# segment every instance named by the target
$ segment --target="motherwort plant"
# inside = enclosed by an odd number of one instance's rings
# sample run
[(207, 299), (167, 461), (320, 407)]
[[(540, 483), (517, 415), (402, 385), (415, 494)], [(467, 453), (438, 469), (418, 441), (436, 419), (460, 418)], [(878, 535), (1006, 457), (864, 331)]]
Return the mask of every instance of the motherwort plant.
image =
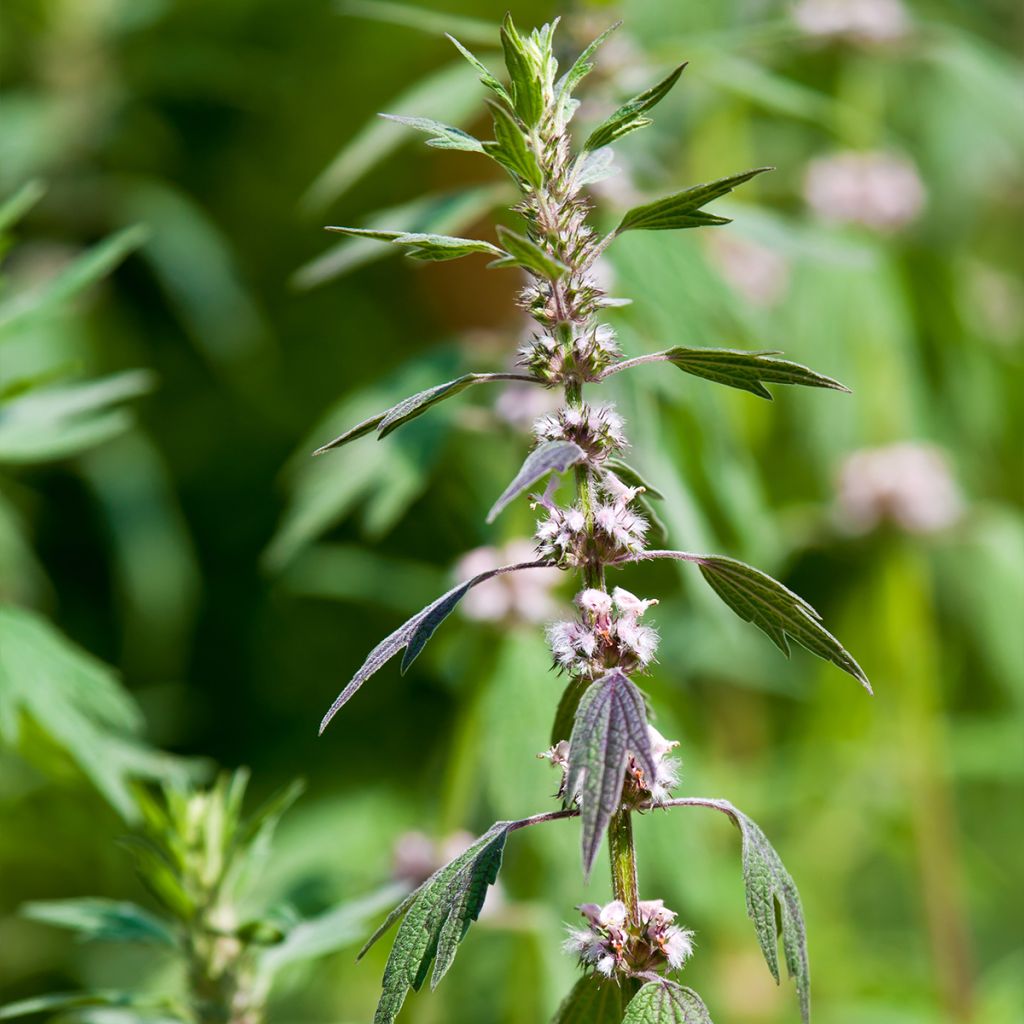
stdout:
[[(591, 68), (595, 52), (610, 30), (593, 42), (560, 77), (552, 46), (555, 24), (522, 36), (507, 16), (500, 32), (509, 82), (505, 84), (453, 38), (488, 90), (494, 138), (485, 142), (444, 123), (412, 116), (393, 119), (429, 134), (428, 145), (482, 154), (506, 169), (520, 192), (520, 230), (498, 226), (499, 247), (487, 241), (403, 231), (330, 228), (343, 234), (393, 243), (415, 259), (438, 261), (484, 252), (496, 267), (516, 268), (528, 276), (518, 301), (537, 326), (519, 355), (520, 373), (470, 373), (417, 394), (354, 427), (319, 450), (329, 451), (374, 431), (380, 439), (437, 403), (481, 383), (514, 380), (564, 392), (564, 405), (534, 425), (535, 444), (514, 479), (491, 507), (489, 522), (518, 496), (549, 483), (530, 499), (537, 510), (536, 559), (478, 574), (437, 599), (376, 646), (326, 714), (321, 731), (371, 676), (401, 651), (404, 671), (469, 589), (495, 576), (556, 566), (578, 579), (574, 617), (547, 628), (555, 665), (567, 682), (555, 714), (547, 757), (562, 771), (561, 807), (523, 820), (499, 822), (396, 907), (367, 945), (400, 921), (385, 973), (375, 1024), (394, 1022), (410, 989), (442, 980), (498, 872), (507, 836), (520, 829), (561, 819), (580, 818), (583, 873), (589, 875), (604, 839), (609, 847), (614, 899), (606, 905), (583, 904), (581, 926), (571, 930), (565, 949), (576, 955), (585, 973), (558, 1013), (557, 1021), (696, 1024), (711, 1020), (699, 996), (672, 978), (692, 953), (691, 935), (660, 899), (641, 899), (631, 817), (654, 807), (707, 807), (728, 815), (740, 830), (747, 906), (770, 971), (779, 980), (778, 934), (805, 1022), (809, 1014), (809, 979), (803, 919), (795, 885), (759, 827), (725, 800), (671, 796), (677, 780), (674, 746), (648, 723), (645, 699), (635, 680), (654, 659), (659, 637), (647, 620), (655, 602), (608, 583), (608, 570), (658, 558), (691, 562), (728, 607), (763, 631), (787, 655), (791, 639), (870, 686), (863, 672), (807, 602), (764, 573), (730, 557), (648, 548), (645, 504), (659, 495), (621, 458), (628, 444), (615, 407), (591, 401), (584, 388), (643, 363), (667, 362), (692, 375), (770, 399), (766, 383), (845, 389), (838, 382), (769, 353), (680, 347), (625, 360), (600, 313), (620, 301), (606, 296), (594, 272), (596, 260), (623, 232), (709, 227), (728, 223), (704, 207), (769, 168), (760, 168), (692, 187), (629, 211), (609, 234), (594, 233), (583, 188), (609, 174), (612, 143), (650, 122), (646, 115), (676, 84), (684, 65), (619, 108), (575, 147), (569, 127), (579, 103), (572, 95)], [(572, 472), (576, 492), (568, 505), (556, 501), (558, 475)]]

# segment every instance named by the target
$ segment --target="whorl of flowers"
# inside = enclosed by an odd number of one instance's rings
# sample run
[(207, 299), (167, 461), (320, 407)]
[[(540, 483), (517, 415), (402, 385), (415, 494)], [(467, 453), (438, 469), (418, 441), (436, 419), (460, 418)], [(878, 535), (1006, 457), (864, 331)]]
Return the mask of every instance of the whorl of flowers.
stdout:
[[(621, 356), (614, 330), (606, 324), (591, 324), (566, 332), (559, 332), (566, 336), (560, 338), (544, 333), (534, 336), (531, 341), (519, 349), (517, 362), (539, 380), (552, 385), (574, 378), (584, 381), (595, 381), (600, 379), (601, 374)], [(595, 307), (605, 303), (603, 292), (595, 280), (591, 280), (576, 297), (586, 306)], [(520, 294), (531, 302), (536, 301), (532, 296), (541, 292), (536, 286), (530, 286)]]
[(543, 415), (535, 421), (533, 431), (538, 441), (566, 440), (574, 442), (583, 449), (590, 464), (597, 464), (612, 454), (623, 450), (627, 445), (622, 419), (611, 404), (592, 407), (586, 404), (578, 406), (566, 406), (551, 414)]
[(631, 920), (625, 905), (621, 900), (614, 900), (602, 907), (591, 902), (578, 907), (587, 924), (582, 928), (571, 927), (563, 947), (566, 952), (577, 956), (581, 965), (607, 977), (620, 976), (634, 976), (664, 969), (678, 970), (692, 954), (694, 933), (675, 924), (677, 914), (665, 907), (662, 900), (640, 901), (636, 917)]

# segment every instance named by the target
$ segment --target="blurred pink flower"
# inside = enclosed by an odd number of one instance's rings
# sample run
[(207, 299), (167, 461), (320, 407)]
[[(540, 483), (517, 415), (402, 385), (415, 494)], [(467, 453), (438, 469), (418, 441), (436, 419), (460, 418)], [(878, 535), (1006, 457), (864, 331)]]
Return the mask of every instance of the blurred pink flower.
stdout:
[(908, 34), (910, 23), (906, 9), (900, 0), (802, 0), (793, 7), (793, 19), (806, 36), (824, 39), (841, 39), (868, 44), (888, 43), (901, 40)]
[(728, 285), (751, 305), (766, 308), (773, 306), (785, 295), (789, 281), (789, 261), (776, 251), (753, 241), (721, 233), (709, 233), (708, 250), (712, 261)]
[[(515, 619), (530, 623), (541, 623), (551, 618), (558, 608), (550, 594), (562, 577), (559, 569), (540, 568), (505, 574), (484, 582), (469, 591), (461, 602), (460, 609), (467, 618), (477, 621), (500, 621)], [(458, 580), (462, 581), (500, 566), (535, 560), (537, 556), (533, 546), (527, 539), (512, 541), (501, 548), (488, 546), (474, 549), (465, 554), (456, 564), (455, 573)]]

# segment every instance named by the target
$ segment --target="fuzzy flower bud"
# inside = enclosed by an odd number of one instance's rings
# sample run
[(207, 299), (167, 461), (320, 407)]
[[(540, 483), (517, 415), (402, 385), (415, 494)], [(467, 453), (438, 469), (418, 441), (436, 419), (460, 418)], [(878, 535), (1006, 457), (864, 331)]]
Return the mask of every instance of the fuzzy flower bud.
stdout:
[(586, 922), (584, 928), (571, 928), (563, 947), (565, 951), (576, 956), (582, 966), (593, 969), (606, 977), (619, 976), (633, 976), (662, 969), (678, 970), (693, 952), (693, 933), (674, 924), (677, 914), (665, 907), (662, 900), (640, 901), (636, 920), (631, 920), (625, 904), (616, 899), (602, 907), (596, 904), (584, 904), (578, 907)]
[(596, 463), (626, 447), (627, 443), (623, 428), (623, 421), (612, 405), (593, 407), (585, 404), (580, 406), (567, 406), (554, 413), (541, 416), (534, 425), (534, 434), (540, 442), (556, 440), (569, 440), (580, 446), (591, 461)]

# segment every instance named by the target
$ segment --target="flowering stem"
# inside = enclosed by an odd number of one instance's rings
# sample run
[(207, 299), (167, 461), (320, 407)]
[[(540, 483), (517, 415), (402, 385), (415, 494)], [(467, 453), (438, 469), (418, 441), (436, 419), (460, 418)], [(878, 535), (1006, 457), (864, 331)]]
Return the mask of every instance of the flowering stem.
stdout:
[(612, 817), (608, 831), (608, 837), (614, 897), (624, 903), (628, 910), (630, 919), (638, 920), (639, 896), (636, 856), (631, 816), (631, 809), (621, 809)]

